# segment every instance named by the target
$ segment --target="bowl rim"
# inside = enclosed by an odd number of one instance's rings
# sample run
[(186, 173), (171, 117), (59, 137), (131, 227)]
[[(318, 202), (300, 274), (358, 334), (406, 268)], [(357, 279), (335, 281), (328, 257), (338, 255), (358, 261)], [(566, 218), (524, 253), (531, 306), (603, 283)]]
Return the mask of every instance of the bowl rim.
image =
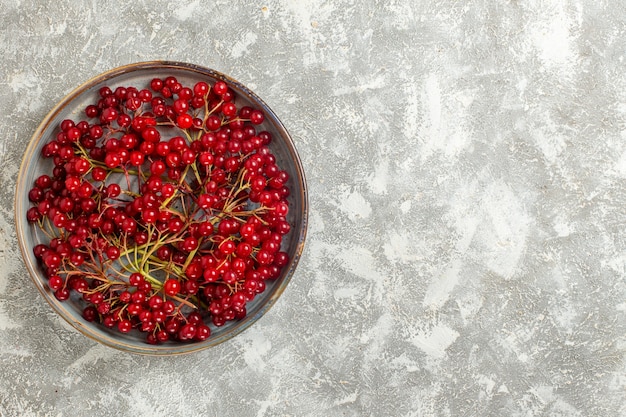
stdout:
[[(31, 137), (24, 152), (16, 180), (14, 201), (16, 234), (22, 258), (31, 279), (40, 293), (53, 310), (75, 329), (92, 340), (121, 351), (150, 356), (171, 356), (197, 352), (222, 343), (245, 331), (266, 314), (283, 293), (294, 274), (304, 249), (308, 227), (309, 204), (307, 184), (303, 166), (292, 137), (281, 121), (271, 108), (255, 93), (235, 79), (216, 70), (187, 62), (162, 60), (154, 60), (128, 64), (111, 69), (92, 77), (69, 92), (48, 112)], [(299, 195), (302, 202), (300, 230), (294, 230), (293, 240), (297, 240), (294, 255), (284, 270), (282, 280), (270, 296), (254, 315), (249, 315), (231, 327), (227, 332), (200, 342), (171, 345), (151, 345), (139, 346), (121, 341), (102, 332), (95, 332), (61, 306), (62, 302), (53, 298), (39, 277), (41, 273), (32, 255), (32, 248), (28, 247), (24, 234), (25, 227), (29, 226), (24, 216), (29, 203), (19, 189), (29, 185), (24, 184), (27, 168), (43, 135), (57, 115), (88, 89), (100, 83), (112, 80), (122, 75), (144, 70), (153, 70), (165, 73), (169, 69), (197, 74), (224, 81), (236, 90), (237, 94), (243, 93), (252, 101), (260, 106), (283, 141), (295, 165)]]

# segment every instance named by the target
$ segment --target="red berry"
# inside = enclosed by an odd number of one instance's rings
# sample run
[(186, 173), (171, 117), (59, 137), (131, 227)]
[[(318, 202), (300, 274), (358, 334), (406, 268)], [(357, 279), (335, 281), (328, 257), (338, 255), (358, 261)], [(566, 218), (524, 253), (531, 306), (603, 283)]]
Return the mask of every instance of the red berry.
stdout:
[(66, 288), (60, 288), (54, 292), (55, 297), (60, 301), (64, 301), (70, 298), (70, 291)]
[(133, 286), (138, 287), (144, 280), (143, 276), (139, 273), (132, 273), (129, 278), (129, 284)]
[(156, 78), (151, 80), (150, 87), (152, 90), (157, 92), (161, 90), (163, 88), (164, 84), (162, 80), (160, 79)]
[(199, 96), (204, 96), (208, 93), (210, 89), (209, 85), (205, 82), (199, 81), (201, 82), (198, 82), (194, 85), (193, 90), (194, 95)]
[(119, 258), (120, 256), (120, 249), (116, 247), (112, 246), (110, 246), (106, 251), (107, 257), (112, 260), (115, 260)]
[(198, 247), (198, 240), (192, 236), (189, 236), (182, 241), (179, 246), (181, 250), (188, 253), (193, 251), (194, 250)]
[(180, 292), (181, 286), (179, 281), (175, 279), (170, 278), (165, 281), (163, 285), (163, 289), (164, 293), (168, 296), (174, 296), (178, 294)]
[(184, 113), (186, 114), (181, 114), (177, 116), (176, 121), (177, 126), (181, 128), (182, 129), (186, 129), (190, 128), (193, 124), (193, 117), (188, 114)]
[(119, 299), (122, 303), (127, 303), (131, 301), (132, 295), (130, 292), (126, 291), (125, 291), (121, 293), (120, 292)]
[(64, 283), (62, 278), (58, 275), (51, 275), (48, 280), (48, 284), (51, 290), (56, 291), (62, 288)]
[(235, 116), (237, 112), (237, 109), (235, 104), (231, 102), (227, 102), (229, 103), (225, 103), (222, 107), (222, 112), (225, 116), (230, 117)]
[(173, 108), (175, 112), (175, 113), (180, 115), (187, 112), (189, 109), (189, 103), (188, 101), (181, 98), (178, 99), (173, 102)]
[(179, 339), (183, 341), (187, 341), (193, 339), (196, 333), (196, 326), (190, 323), (189, 323), (187, 324), (186, 324), (179, 330), (178, 335)]
[(141, 136), (145, 141), (154, 143), (159, 142), (160, 138), (161, 137), (159, 132), (155, 127), (151, 126), (144, 128), (141, 132)]
[(255, 110), (251, 112), (250, 116), (250, 120), (253, 124), (257, 125), (262, 124), (265, 118), (264, 114), (259, 110)]
[(120, 321), (119, 321), (117, 326), (119, 331), (122, 333), (126, 333), (130, 332), (132, 328), (132, 322), (131, 324), (130, 320), (122, 320)]
[(196, 331), (194, 337), (194, 339), (199, 341), (203, 341), (209, 338), (211, 334), (210, 328), (204, 324), (200, 324), (202, 325), (197, 326)]
[(222, 81), (219, 81), (215, 83), (213, 87), (213, 91), (218, 95), (221, 96), (223, 95), (227, 92), (228, 88), (228, 87), (226, 83)]

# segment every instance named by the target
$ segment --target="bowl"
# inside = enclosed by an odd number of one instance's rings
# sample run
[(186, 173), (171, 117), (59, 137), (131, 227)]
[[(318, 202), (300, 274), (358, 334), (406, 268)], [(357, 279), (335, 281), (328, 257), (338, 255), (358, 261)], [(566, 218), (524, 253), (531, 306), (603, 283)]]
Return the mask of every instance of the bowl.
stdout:
[[(151, 355), (171, 355), (188, 353), (212, 347), (229, 339), (244, 331), (260, 319), (277, 301), (293, 276), (304, 247), (307, 228), (308, 206), (307, 188), (303, 168), (291, 136), (274, 112), (253, 92), (237, 81), (217, 71), (188, 63), (164, 61), (151, 61), (131, 64), (110, 70), (91, 79), (72, 91), (55, 106), (38, 127), (27, 146), (19, 172), (16, 186), (15, 205), (16, 230), (20, 248), (25, 264), (34, 284), (53, 310), (83, 335), (107, 346), (131, 353)], [(60, 125), (63, 120), (85, 120), (85, 107), (100, 99), (99, 90), (106, 85), (113, 90), (120, 86), (127, 87), (148, 88), (152, 79), (157, 78), (163, 79), (172, 75), (182, 84), (190, 87), (202, 80), (211, 86), (218, 82), (224, 82), (235, 95), (238, 108), (248, 106), (261, 110), (265, 116), (257, 131), (265, 130), (271, 134), (273, 139), (269, 145), (278, 166), (289, 174), (288, 186), (290, 193), (287, 199), (289, 209), (286, 219), (292, 229), (283, 237), (280, 249), (289, 255), (288, 261), (277, 278), (264, 280), (267, 288), (247, 303), (245, 317), (229, 321), (217, 327), (209, 319), (210, 336), (204, 340), (183, 342), (170, 340), (156, 344), (147, 343), (145, 333), (134, 329), (127, 333), (120, 333), (116, 327), (111, 328), (85, 318), (83, 312), (86, 304), (80, 292), (72, 291), (69, 299), (60, 302), (48, 285), (48, 278), (40, 261), (33, 252), (35, 246), (49, 243), (50, 239), (37, 225), (27, 221), (26, 212), (33, 204), (29, 199), (29, 192), (36, 178), (51, 171), (54, 165), (51, 158), (44, 158), (41, 153), (44, 146), (60, 132)], [(172, 136), (162, 132), (162, 142)]]

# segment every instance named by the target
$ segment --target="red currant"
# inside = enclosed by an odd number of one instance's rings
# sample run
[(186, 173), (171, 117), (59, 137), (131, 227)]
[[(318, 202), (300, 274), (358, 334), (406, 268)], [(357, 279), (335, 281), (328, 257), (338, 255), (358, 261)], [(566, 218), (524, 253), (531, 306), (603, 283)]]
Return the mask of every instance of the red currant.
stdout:
[(164, 293), (168, 296), (173, 296), (177, 295), (180, 291), (181, 290), (181, 286), (179, 281), (175, 279), (168, 279), (164, 282), (163, 287), (163, 289)]

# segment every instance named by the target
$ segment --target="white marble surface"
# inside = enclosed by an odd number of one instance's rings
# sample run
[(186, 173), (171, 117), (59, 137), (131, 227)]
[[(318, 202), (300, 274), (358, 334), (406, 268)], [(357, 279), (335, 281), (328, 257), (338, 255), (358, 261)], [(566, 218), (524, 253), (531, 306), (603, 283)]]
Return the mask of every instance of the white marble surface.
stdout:
[[(0, 75), (0, 407), (0, 416), (552, 416), (626, 416), (626, 245), (624, 205), (626, 201), (626, 9), (623, 3), (592, 0), (497, 1), (449, 0), (364, 1), (278, 0), (251, 2), (85, 1), (0, 0)], [(312, 211), (307, 247), (295, 277), (277, 305), (250, 330), (215, 348), (183, 357), (154, 358), (124, 354), (89, 341), (58, 318), (35, 290), (20, 258), (14, 228), (14, 184), (26, 143), (47, 112), (71, 89), (100, 72), (128, 63), (155, 59), (180, 60), (221, 70), (252, 88), (277, 112), (294, 137), (308, 175)]]

